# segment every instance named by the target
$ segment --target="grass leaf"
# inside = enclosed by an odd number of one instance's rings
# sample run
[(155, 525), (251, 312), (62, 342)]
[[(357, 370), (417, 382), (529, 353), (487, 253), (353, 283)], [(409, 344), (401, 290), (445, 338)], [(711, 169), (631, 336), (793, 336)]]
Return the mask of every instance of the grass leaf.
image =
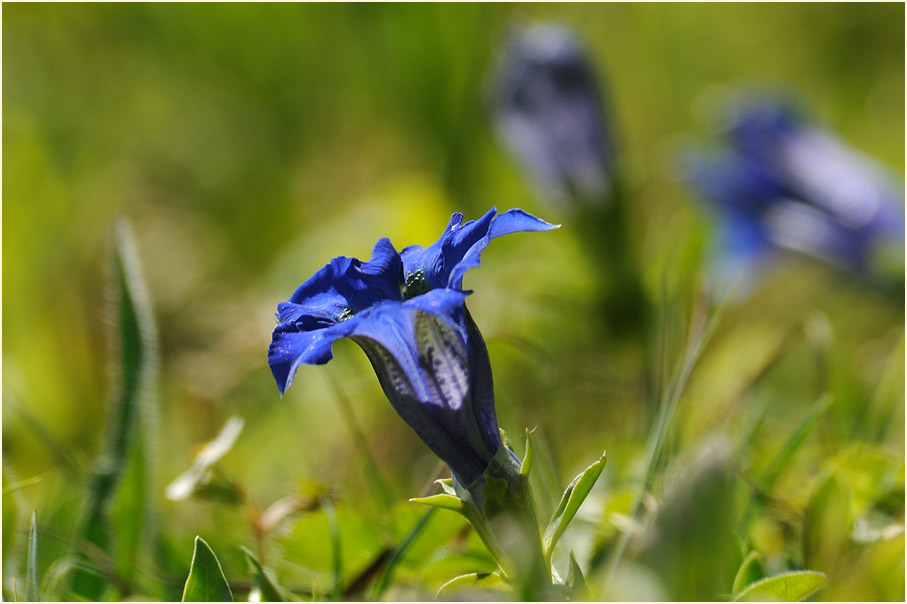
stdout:
[(33, 512), (29, 534), (27, 556), (27, 568), (26, 597), (29, 602), (37, 602), (41, 601), (39, 590), (37, 567), (37, 523), (36, 512)]
[(771, 490), (777, 480), (792, 461), (796, 453), (813, 430), (821, 417), (825, 414), (834, 399), (831, 395), (825, 394), (816, 401), (810, 410), (779, 451), (763, 474), (761, 484), (763, 490), (767, 492)]
[(232, 592), (226, 580), (221, 565), (214, 553), (204, 539), (196, 535), (193, 556), (189, 573), (182, 596), (182, 602), (218, 602), (233, 601)]
[(413, 528), (393, 551), (385, 569), (376, 584), (371, 596), (372, 600), (378, 601), (390, 583), (394, 571), (396, 567), (402, 560), (407, 551), (412, 544), (424, 530), (430, 520), (435, 512), (435, 508), (431, 508), (424, 512)]
[[(102, 458), (97, 462), (90, 485), (82, 523), (81, 538), (116, 560), (115, 569), (106, 569), (107, 574), (116, 569), (118, 583), (131, 581), (142, 537), (148, 526), (147, 493), (155, 487), (148, 464), (155, 413), (149, 395), (155, 365), (156, 332), (130, 226), (124, 220), (117, 225), (115, 237), (112, 286), (115, 305), (115, 330), (111, 339), (117, 360), (111, 367), (112, 394)], [(98, 600), (110, 583), (96, 573), (79, 570), (74, 573), (72, 588), (77, 595), (89, 600)]]
[[(265, 573), (263, 568), (251, 551), (241, 545), (241, 549), (245, 556), (253, 582), (253, 590), (257, 590), (257, 601), (270, 602), (282, 602), (286, 600), (279, 589)], [(250, 601), (253, 601), (251, 594), (250, 595)]]

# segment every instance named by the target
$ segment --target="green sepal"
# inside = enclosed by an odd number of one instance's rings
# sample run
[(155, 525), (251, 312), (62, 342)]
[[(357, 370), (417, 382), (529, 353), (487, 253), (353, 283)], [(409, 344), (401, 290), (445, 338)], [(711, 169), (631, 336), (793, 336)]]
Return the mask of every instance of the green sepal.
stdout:
[(576, 560), (572, 550), (569, 555), (570, 564), (565, 584), (569, 588), (573, 601), (580, 600), (587, 601), (591, 600), (592, 596), (591, 591), (588, 586), (581, 568)]
[(746, 557), (742, 563), (735, 577), (731, 593), (736, 594), (742, 592), (745, 587), (764, 578), (765, 574), (764, 568), (760, 554), (755, 551), (751, 551)]
[(520, 471), (520, 476), (528, 478), (531, 471), (534, 457), (533, 455), (534, 449), (531, 436), (531, 432), (526, 428), (526, 448)]
[(503, 429), (499, 427), (499, 431), (501, 438), (502, 444), (507, 448), (513, 450), (510, 439), (506, 433)]
[(458, 496), (455, 489), (451, 478), (437, 479), (435, 483), (439, 485), (446, 494), (453, 496)]
[(509, 486), (507, 480), (485, 474), (485, 482), (481, 492), (485, 502), (483, 512), (486, 518), (490, 518), (502, 511), (512, 508), (512, 506), (507, 505), (507, 501)]
[(544, 535), (543, 541), (546, 556), (549, 560), (557, 542), (575, 515), (602, 472), (606, 462), (606, 451), (601, 457), (573, 479), (564, 492), (558, 506), (552, 516)]
[(226, 579), (219, 561), (211, 548), (200, 536), (196, 536), (193, 555), (182, 597), (182, 602), (220, 602), (233, 601), (232, 592)]
[(434, 507), (451, 510), (459, 513), (465, 516), (466, 512), (464, 502), (456, 496), (448, 494), (437, 494), (433, 496), (412, 498), (408, 501)]
[(249, 601), (253, 601), (252, 595), (257, 589), (257, 599), (254, 601), (267, 602), (283, 602), (288, 600), (282, 595), (280, 590), (265, 573), (263, 568), (250, 550), (243, 546), (239, 546), (245, 556), (250, 574), (252, 575), (253, 585), (253, 592), (250, 592), (250, 597)]
[(453, 592), (468, 590), (486, 590), (511, 593), (512, 588), (505, 578), (496, 572), (489, 573), (471, 573), (459, 576), (443, 584), (436, 595), (435, 600), (441, 600)]
[(778, 601), (789, 602), (802, 601), (816, 593), (827, 585), (828, 581), (827, 575), (821, 572), (804, 570), (784, 573), (763, 579), (749, 585), (739, 593), (735, 594), (733, 601)]

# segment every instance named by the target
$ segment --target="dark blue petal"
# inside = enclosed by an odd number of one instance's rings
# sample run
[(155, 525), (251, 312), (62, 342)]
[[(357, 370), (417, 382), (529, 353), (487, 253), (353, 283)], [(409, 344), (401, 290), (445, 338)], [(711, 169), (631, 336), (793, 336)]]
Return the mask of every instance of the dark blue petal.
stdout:
[(356, 322), (350, 320), (358, 313), (385, 299), (401, 300), (402, 260), (387, 238), (376, 243), (370, 262), (362, 262), (356, 258), (336, 257), (295, 291), (289, 301), (278, 305), (278, 325), (274, 331), (269, 352), (269, 363), (281, 394), (289, 386), (300, 364), (324, 364), (332, 358), (331, 342), (346, 335)]
[(378, 301), (386, 299), (400, 299), (400, 288), (402, 284), (402, 261), (390, 242), (385, 238), (376, 243), (371, 261), (365, 263), (355, 258), (337, 257), (298, 288), (290, 298), (290, 303), (301, 306), (300, 313), (331, 317), (336, 321), (367, 308)]
[(338, 339), (345, 336), (345, 326), (341, 323), (342, 329), (326, 328), (309, 331), (302, 331), (293, 322), (275, 327), (269, 349), (268, 359), (271, 370), (281, 394), (289, 387), (298, 368), (302, 364), (323, 364), (332, 359), (331, 344)]
[(481, 333), (473, 320), (469, 311), (464, 308), (464, 317), (470, 352), (470, 369), (472, 380), (472, 399), (473, 411), (486, 443), (487, 450), (496, 451), (500, 444), (500, 432), (496, 414), (493, 378), (488, 351)]
[[(481, 475), (494, 453), (489, 454), (474, 419), (468, 412), (471, 407), (469, 370), (465, 343), (455, 329), (448, 331), (443, 357), (432, 357), (424, 343), (428, 331), (426, 325), (445, 324), (447, 320), (420, 310), (408, 301), (405, 305), (394, 302), (381, 303), (372, 309), (356, 326), (351, 336), (364, 350), (372, 363), (386, 396), (400, 416), (409, 424), (430, 449), (450, 466), (452, 471), (465, 480), (471, 481)], [(417, 325), (423, 341), (423, 350), (418, 346)], [(430, 351), (439, 352), (437, 346)]]
[(490, 237), (493, 239), (503, 235), (519, 232), (532, 232), (552, 230), (561, 226), (549, 223), (530, 214), (521, 209), (515, 208), (507, 211), (497, 216), (491, 224), (490, 233)]
[(479, 266), (479, 257), (491, 239), (503, 235), (521, 231), (540, 231), (558, 228), (519, 209), (512, 209), (496, 217), (496, 208), (493, 207), (479, 219), (460, 224), (463, 215), (455, 214), (439, 240), (427, 248), (419, 246), (409, 246), (401, 252), (404, 268), (407, 275), (421, 271), (431, 288), (443, 288), (462, 289), (462, 277), (468, 269)]

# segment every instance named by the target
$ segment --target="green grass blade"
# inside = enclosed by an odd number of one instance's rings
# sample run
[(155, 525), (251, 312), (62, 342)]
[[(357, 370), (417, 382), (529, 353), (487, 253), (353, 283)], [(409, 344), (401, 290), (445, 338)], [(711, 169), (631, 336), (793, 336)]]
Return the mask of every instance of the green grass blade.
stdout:
[(894, 421), (896, 412), (904, 403), (905, 338), (903, 332), (886, 362), (884, 370), (868, 406), (869, 421), (868, 430), (868, 437), (875, 442), (883, 442), (887, 435)]
[(39, 590), (37, 566), (37, 524), (36, 511), (32, 515), (28, 541), (27, 562), (27, 568), (26, 597), (29, 602), (37, 602), (41, 601)]
[(807, 415), (778, 452), (763, 474), (761, 481), (761, 488), (767, 492), (771, 490), (775, 483), (789, 465), (804, 442), (812, 432), (819, 420), (827, 411), (833, 400), (832, 395), (826, 394), (819, 398), (811, 408)]
[(195, 541), (193, 556), (188, 577), (186, 581), (182, 597), (182, 602), (233, 602), (232, 592), (226, 579), (219, 561), (209, 545), (200, 536), (196, 536)]
[[(654, 479), (667, 437), (670, 431), (679, 400), (686, 386), (693, 369), (733, 298), (734, 292), (733, 287), (729, 287), (702, 321), (694, 322), (692, 334), (683, 359), (677, 368), (667, 388), (660, 393), (659, 412), (647, 441), (646, 468), (640, 487), (636, 492), (631, 507), (631, 517), (635, 519), (639, 512), (644, 495), (649, 490)], [(611, 583), (625, 551), (630, 536), (628, 532), (622, 532), (609, 560), (606, 576), (606, 585)]]
[(388, 563), (376, 584), (372, 592), (371, 599), (375, 601), (379, 600), (389, 585), (393, 576), (394, 571), (411, 545), (418, 537), (422, 533), (435, 512), (435, 508), (433, 506), (423, 514), (412, 529), (403, 540), (394, 550)]
[(321, 502), (321, 507), (325, 513), (328, 522), (332, 547), (332, 565), (333, 577), (332, 594), (335, 601), (340, 599), (343, 592), (343, 564), (340, 534), (335, 510), (333, 505), (329, 499), (323, 498)]
[[(242, 552), (244, 553), (253, 582), (253, 589), (258, 590), (258, 597), (257, 601), (268, 602), (284, 602), (286, 599), (278, 588), (265, 573), (264, 569), (251, 551), (244, 547), (241, 547)], [(250, 601), (252, 601), (251, 594), (250, 595)]]

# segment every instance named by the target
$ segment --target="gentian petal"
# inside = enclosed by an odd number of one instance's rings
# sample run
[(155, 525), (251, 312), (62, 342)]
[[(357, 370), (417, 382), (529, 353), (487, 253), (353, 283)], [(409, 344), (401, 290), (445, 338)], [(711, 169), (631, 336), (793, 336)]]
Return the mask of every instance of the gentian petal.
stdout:
[(300, 364), (324, 364), (332, 358), (331, 345), (334, 341), (347, 335), (355, 324), (347, 322), (357, 313), (367, 309), (379, 301), (389, 299), (401, 300), (402, 260), (388, 239), (384, 238), (376, 244), (370, 261), (363, 262), (355, 258), (337, 257), (296, 289), (289, 301), (278, 305), (278, 325), (273, 334), (269, 354), (269, 363), (281, 394), (290, 384)]
[(493, 237), (520, 231), (547, 230), (556, 227), (516, 209), (497, 216), (494, 207), (480, 219), (463, 223), (461, 214), (454, 214), (439, 240), (427, 248), (411, 246), (398, 253), (387, 239), (379, 240), (368, 263), (345, 257), (335, 258), (296, 290), (290, 300), (278, 306), (279, 325), (275, 328), (268, 359), (281, 393), (289, 386), (298, 367), (303, 363), (322, 364), (332, 359), (331, 344), (339, 338), (349, 337), (361, 346), (372, 363), (384, 391), (397, 412), (450, 468), (457, 481), (465, 485), (476, 484), (500, 450), (490, 362), (482, 336), (467, 312), (461, 284), (463, 272), (479, 263), (479, 255)]
[(593, 65), (577, 36), (565, 26), (540, 24), (518, 30), (502, 49), (492, 76), (492, 109), (496, 130), (503, 143), (522, 163), (525, 171), (559, 199), (576, 195), (590, 201), (603, 199), (612, 181), (615, 145), (603, 112), (602, 96)]
[(299, 331), (291, 324), (278, 326), (274, 331), (268, 355), (268, 360), (271, 370), (281, 394), (285, 392), (292, 382), (294, 374), (301, 364), (323, 364), (332, 359), (331, 343), (343, 335), (334, 337), (326, 335), (327, 329), (322, 329), (311, 331)]
[(312, 277), (297, 288), (291, 297), (290, 302), (307, 308), (314, 314), (330, 316), (336, 321), (349, 314), (358, 312), (383, 299), (400, 299), (400, 287), (402, 283), (402, 260), (388, 239), (383, 238), (375, 246), (371, 261), (363, 262), (355, 258), (339, 257), (335, 258)]
[[(452, 471), (463, 479), (471, 482), (481, 475), (494, 453), (487, 451), (466, 405), (471, 407), (469, 369), (465, 344), (455, 329), (444, 326), (446, 320), (408, 305), (387, 301), (377, 306), (358, 323), (351, 336), (364, 350), (372, 363), (386, 396), (400, 416), (412, 427), (429, 448), (449, 465)], [(431, 328), (439, 330), (446, 335), (441, 344)]]
[(708, 159), (695, 155), (687, 159), (687, 177), (706, 199), (718, 207), (725, 216), (725, 252), (740, 255), (769, 245), (810, 255), (860, 274), (867, 268), (876, 249), (883, 245), (904, 242), (904, 218), (898, 209), (904, 196), (881, 166), (828, 133), (804, 121), (791, 106), (774, 100), (758, 100), (745, 105), (734, 118), (728, 132), (732, 147), (724, 156)]
[(559, 225), (553, 225), (535, 217), (519, 209), (512, 209), (498, 216), (494, 207), (479, 219), (460, 224), (463, 215), (454, 214), (449, 225), (437, 242), (426, 248), (419, 246), (409, 246), (401, 252), (404, 268), (407, 275), (421, 271), (431, 288), (443, 288), (462, 289), (462, 278), (469, 269), (480, 265), (480, 255), (492, 238), (520, 231), (539, 231), (555, 229)]

